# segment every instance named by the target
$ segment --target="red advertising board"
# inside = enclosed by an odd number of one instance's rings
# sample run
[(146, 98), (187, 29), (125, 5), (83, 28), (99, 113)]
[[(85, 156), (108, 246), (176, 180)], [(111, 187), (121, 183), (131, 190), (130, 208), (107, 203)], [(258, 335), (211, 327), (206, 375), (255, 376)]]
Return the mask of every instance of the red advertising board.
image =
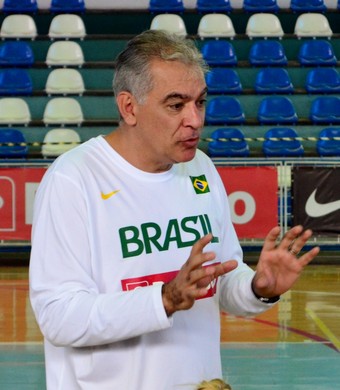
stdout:
[(34, 198), (36, 190), (47, 168), (36, 168), (29, 167), (25, 168), (0, 168), (0, 240), (30, 240)]
[[(270, 229), (278, 223), (277, 171), (275, 167), (217, 167), (228, 193), (232, 219), (239, 238), (264, 238)], [(46, 169), (29, 167), (23, 168), (14, 168), (0, 168), (0, 240), (30, 240), (34, 198), (36, 190)]]
[(261, 166), (257, 167), (217, 167), (228, 194), (232, 219), (237, 234), (239, 238), (264, 238), (268, 233), (270, 229), (278, 224), (278, 186), (277, 171), (276, 167)]

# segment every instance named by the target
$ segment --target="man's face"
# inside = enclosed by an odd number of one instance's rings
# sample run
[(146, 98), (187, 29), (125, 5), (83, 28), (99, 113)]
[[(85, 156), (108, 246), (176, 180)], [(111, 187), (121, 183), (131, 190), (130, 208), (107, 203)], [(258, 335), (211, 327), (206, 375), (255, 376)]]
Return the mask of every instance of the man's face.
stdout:
[(153, 88), (147, 95), (143, 103), (136, 105), (136, 135), (139, 139), (142, 153), (157, 166), (159, 171), (167, 169), (174, 163), (190, 161), (194, 157), (202, 128), (204, 124), (206, 93), (206, 85), (203, 72), (199, 69), (177, 62), (168, 62), (156, 60), (151, 65), (153, 80)]

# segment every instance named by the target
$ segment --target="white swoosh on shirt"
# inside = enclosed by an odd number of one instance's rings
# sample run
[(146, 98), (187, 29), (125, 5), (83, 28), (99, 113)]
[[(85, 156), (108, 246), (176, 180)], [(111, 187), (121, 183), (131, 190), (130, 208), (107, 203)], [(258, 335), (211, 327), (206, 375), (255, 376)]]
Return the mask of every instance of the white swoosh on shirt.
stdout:
[(313, 217), (321, 217), (336, 211), (340, 209), (340, 200), (330, 202), (322, 204), (318, 203), (315, 198), (315, 196), (317, 189), (315, 189), (309, 197), (307, 201), (305, 206), (305, 210), (308, 216)]

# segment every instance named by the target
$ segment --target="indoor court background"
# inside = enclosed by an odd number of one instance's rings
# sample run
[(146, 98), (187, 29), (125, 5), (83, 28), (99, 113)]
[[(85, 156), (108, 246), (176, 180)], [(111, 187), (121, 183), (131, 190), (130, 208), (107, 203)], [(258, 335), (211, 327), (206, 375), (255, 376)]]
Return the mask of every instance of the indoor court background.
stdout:
[[(254, 318), (239, 318), (225, 314), (221, 315), (222, 332), (221, 341), (221, 353), (224, 379), (229, 382), (234, 390), (284, 390), (288, 389), (303, 390), (335, 390), (340, 382), (339, 360), (340, 344), (340, 313), (339, 309), (340, 297), (340, 266), (332, 264), (322, 264), (322, 255), (318, 260), (321, 264), (310, 265), (292, 291), (285, 294), (277, 305), (266, 313)], [(34, 318), (28, 298), (28, 289), (27, 266), (2, 266), (0, 285), (1, 298), (0, 302), (0, 388), (8, 390), (41, 390), (45, 388), (44, 363), (42, 337)]]
[[(231, 384), (233, 390), (335, 390), (340, 386), (340, 242), (338, 236), (315, 238), (313, 244), (321, 244), (321, 253), (312, 265), (308, 266), (293, 290), (285, 294), (277, 305), (266, 313), (254, 318), (240, 318), (221, 313), (221, 352), (224, 379)], [(111, 88), (115, 57), (133, 35), (149, 28), (155, 15), (148, 10), (149, 1), (86, 0), (86, 11), (80, 14), (86, 26), (86, 36), (82, 40), (74, 39), (82, 48), (85, 60), (81, 67), (75, 67), (83, 77), (86, 91), (80, 96), (74, 93), (71, 97), (80, 102), (84, 115), (81, 125), (67, 125), (78, 132), (82, 142), (93, 136), (108, 133), (117, 122), (118, 117)], [(42, 336), (35, 321), (28, 298), (28, 276), (29, 242), (20, 240), (2, 240), (0, 235), (0, 390), (45, 390), (45, 384)], [(39, 33), (35, 39), (22, 39), (30, 44), (34, 53), (34, 64), (27, 69), (33, 83), (33, 93), (21, 97), (28, 103), (32, 118), (26, 126), (19, 126), (28, 145), (28, 154), (24, 160), (9, 160), (0, 157), (0, 169), (21, 166), (47, 166), (54, 158), (42, 158), (41, 149), (47, 132), (57, 126), (45, 125), (43, 119), (45, 105), (53, 98), (45, 92), (46, 81), (51, 70), (45, 63), (48, 49), (52, 42), (48, 35), (50, 25), (54, 15), (49, 9), (51, 1), (38, 1), (39, 11), (32, 15)], [(299, 118), (292, 126), (300, 138), (305, 152), (304, 159), (317, 164), (321, 161), (316, 148), (320, 130), (332, 124), (312, 123), (309, 117), (312, 101), (323, 94), (307, 94), (304, 82), (311, 67), (300, 66), (298, 55), (304, 39), (298, 39), (294, 33), (294, 26), (300, 13), (290, 10), (290, 1), (277, 1), (281, 8), (276, 12), (285, 34), (280, 40), (288, 60), (287, 68), (295, 91), (287, 95), (292, 100)], [(254, 85), (259, 68), (250, 65), (248, 54), (254, 42), (245, 33), (247, 23), (252, 13), (243, 10), (243, 1), (230, 1), (232, 8), (229, 14), (237, 35), (230, 41), (237, 52), (238, 63), (234, 68), (238, 74), (244, 90), (237, 96), (245, 112), (245, 122), (239, 125), (249, 143), (252, 160), (238, 159), (245, 162), (266, 159), (261, 148), (265, 132), (273, 126), (260, 124), (257, 118), (258, 107), (264, 95), (255, 94)], [(184, 1), (186, 10), (178, 14), (183, 18), (189, 37), (195, 38), (198, 46), (202, 47), (206, 41), (197, 38), (198, 24), (203, 15), (196, 10), (196, 1)], [(325, 1), (327, 18), (333, 33), (330, 39), (336, 57), (340, 59), (340, 16), (337, 1)], [(241, 240), (245, 255), (245, 261), (254, 268), (262, 240)], [(211, 134), (219, 125), (206, 125), (203, 131), (200, 148), (207, 152)], [(279, 212), (279, 222), (285, 230), (291, 222), (290, 211), (285, 203)], [(290, 196), (290, 178), (279, 179), (280, 196)], [(339, 164), (339, 157), (324, 159), (330, 166)], [(283, 157), (275, 160), (285, 164), (290, 158)], [(0, 24), (8, 15), (0, 11)], [(340, 90), (332, 95), (340, 98)], [(339, 61), (334, 66), (338, 71)], [(0, 1), (1, 9), (5, 2)]]

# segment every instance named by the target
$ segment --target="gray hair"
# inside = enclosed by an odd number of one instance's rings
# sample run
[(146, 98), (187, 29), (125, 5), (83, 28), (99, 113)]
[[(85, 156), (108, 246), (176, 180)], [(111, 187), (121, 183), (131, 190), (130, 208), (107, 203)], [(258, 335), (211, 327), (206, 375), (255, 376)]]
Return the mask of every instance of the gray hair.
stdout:
[(152, 75), (150, 69), (151, 60), (159, 59), (165, 61), (178, 61), (191, 66), (196, 67), (204, 73), (209, 69), (200, 52), (193, 41), (165, 31), (157, 30), (147, 30), (131, 39), (124, 50), (118, 56), (116, 60), (114, 77), (113, 82), (113, 89), (115, 96), (124, 91), (130, 92), (136, 99), (139, 104), (142, 104), (148, 92), (152, 91), (153, 85)]

